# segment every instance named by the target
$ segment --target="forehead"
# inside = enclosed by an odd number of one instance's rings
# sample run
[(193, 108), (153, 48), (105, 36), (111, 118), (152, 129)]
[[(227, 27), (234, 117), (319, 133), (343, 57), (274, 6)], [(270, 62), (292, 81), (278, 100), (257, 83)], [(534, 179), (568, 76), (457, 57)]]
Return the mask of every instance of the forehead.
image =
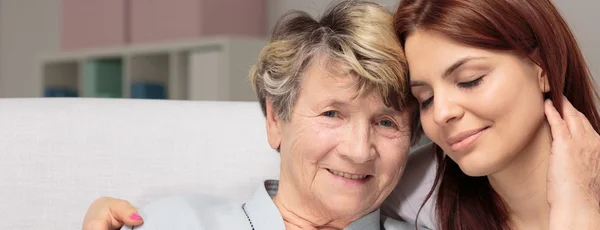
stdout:
[(408, 109), (403, 112), (398, 111), (390, 107), (386, 106), (378, 89), (374, 87), (369, 88), (359, 97), (357, 97), (357, 76), (348, 71), (350, 69), (340, 64), (334, 65), (323, 65), (318, 62), (313, 62), (306, 68), (301, 79), (300, 90), (296, 105), (314, 110), (324, 109), (328, 106), (341, 106), (356, 111), (367, 113), (387, 114), (397, 116), (404, 116)]
[(351, 91), (356, 84), (357, 77), (352, 72), (350, 68), (338, 61), (334, 61), (330, 58), (325, 57), (325, 55), (318, 55), (312, 60), (303, 72), (301, 82), (305, 85), (311, 85), (311, 87), (334, 88), (347, 88)]
[(444, 69), (450, 66), (460, 59), (470, 57), (489, 57), (494, 55), (494, 52), (466, 45), (455, 41), (442, 34), (436, 32), (424, 30), (417, 30), (407, 37), (405, 44), (405, 53), (407, 57), (411, 79), (420, 78), (429, 75), (441, 76)]
[(357, 97), (358, 93), (358, 78), (350, 68), (342, 63), (333, 61), (327, 58), (318, 57), (309, 64), (304, 71), (301, 77), (300, 92), (300, 97), (305, 96), (315, 100), (322, 100), (334, 98), (338, 100), (345, 100), (347, 101), (357, 99), (366, 98), (370, 100), (380, 102), (383, 106), (383, 100), (377, 88), (372, 87), (365, 92), (361, 97)]
[(449, 50), (461, 50), (467, 52), (471, 52), (484, 51), (481, 49), (471, 47), (453, 40), (447, 36), (438, 32), (428, 30), (418, 29), (413, 32), (406, 38), (405, 45), (405, 51), (407, 56), (423, 56), (427, 55), (444, 53), (444, 51)]

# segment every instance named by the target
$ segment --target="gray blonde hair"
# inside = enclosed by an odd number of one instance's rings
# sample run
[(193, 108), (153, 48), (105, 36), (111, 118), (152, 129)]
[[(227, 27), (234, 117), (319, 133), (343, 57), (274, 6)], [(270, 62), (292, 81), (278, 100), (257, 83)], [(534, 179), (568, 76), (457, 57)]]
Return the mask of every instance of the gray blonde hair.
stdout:
[(402, 48), (393, 29), (393, 15), (384, 7), (376, 3), (354, 0), (346, 0), (331, 6), (319, 20), (315, 20), (305, 12), (293, 11), (283, 16), (277, 24), (272, 34), (270, 41), (262, 50), (258, 61), (250, 70), (250, 80), (259, 100), (264, 114), (266, 114), (266, 99), (270, 100), (275, 111), (281, 120), (289, 120), (295, 101), (300, 89), (300, 76), (317, 55), (325, 55), (328, 59), (349, 69), (351, 74), (356, 77), (357, 98), (372, 88), (378, 90), (386, 105), (399, 111), (406, 106), (408, 98), (408, 77), (406, 71), (407, 65)]

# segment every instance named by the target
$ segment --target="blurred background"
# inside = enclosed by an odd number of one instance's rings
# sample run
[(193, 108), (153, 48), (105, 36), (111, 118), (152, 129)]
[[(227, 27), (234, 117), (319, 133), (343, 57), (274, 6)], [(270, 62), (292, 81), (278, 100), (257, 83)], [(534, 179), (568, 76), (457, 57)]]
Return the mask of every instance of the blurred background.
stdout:
[[(280, 16), (292, 9), (303, 10), (317, 17), (333, 0), (0, 0), (0, 97), (82, 97), (202, 100), (225, 100), (246, 101), (255, 99), (246, 77), (250, 65), (255, 61), (271, 30)], [(600, 81), (600, 38), (599, 19), (596, 15), (600, 8), (600, 0), (554, 0), (573, 30), (595, 76), (596, 82)], [(398, 0), (372, 0), (395, 10)]]

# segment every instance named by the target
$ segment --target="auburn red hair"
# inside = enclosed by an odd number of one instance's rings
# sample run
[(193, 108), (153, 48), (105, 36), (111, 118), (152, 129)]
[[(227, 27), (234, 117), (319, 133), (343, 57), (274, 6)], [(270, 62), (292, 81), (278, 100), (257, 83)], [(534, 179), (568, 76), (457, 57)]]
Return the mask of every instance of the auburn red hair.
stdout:
[[(530, 58), (540, 66), (548, 78), (550, 90), (546, 97), (551, 99), (561, 114), (561, 96), (565, 95), (575, 108), (584, 114), (598, 133), (600, 125), (600, 118), (596, 104), (598, 98), (591, 75), (574, 36), (565, 21), (550, 0), (402, 0), (395, 15), (394, 27), (403, 46), (406, 39), (415, 29), (421, 29), (438, 32), (457, 42), (474, 47), (491, 50), (510, 50)], [(439, 162), (435, 183), (427, 198), (431, 197), (435, 188), (438, 187), (436, 211), (441, 230), (460, 230), (477, 229), (496, 230), (509, 229), (508, 220), (508, 210), (501, 198), (491, 187), (486, 177), (470, 177), (463, 173), (455, 162), (444, 156), (438, 145), (436, 152)]]

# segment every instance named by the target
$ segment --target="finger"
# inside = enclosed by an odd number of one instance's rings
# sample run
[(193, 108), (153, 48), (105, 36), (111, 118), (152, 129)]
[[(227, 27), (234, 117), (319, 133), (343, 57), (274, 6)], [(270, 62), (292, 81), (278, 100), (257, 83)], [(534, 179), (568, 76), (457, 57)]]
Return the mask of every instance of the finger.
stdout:
[(580, 114), (580, 112), (575, 108), (573, 106), (568, 100), (566, 97), (562, 96), (562, 103), (563, 119), (567, 124), (569, 130), (571, 134), (572, 135), (576, 136), (583, 135), (586, 133)]
[(82, 230), (111, 230), (110, 226), (109, 225), (106, 221), (96, 220), (94, 220), (87, 223), (83, 226)]
[(546, 117), (550, 125), (552, 135), (554, 139), (560, 139), (558, 138), (566, 139), (571, 138), (571, 135), (568, 129), (566, 122), (562, 119), (560, 115), (550, 100), (546, 100), (545, 105), (545, 111)]
[(586, 133), (596, 133), (593, 126), (591, 124), (589, 120), (583, 113), (579, 112), (579, 115)]
[(552, 180), (551, 179), (547, 179), (547, 191), (546, 198), (548, 202), (548, 203), (552, 204), (555, 199), (555, 193), (553, 187), (554, 185)]
[(111, 205), (109, 207), (112, 217), (120, 223), (113, 223), (114, 227), (120, 227), (124, 224), (130, 226), (137, 226), (143, 223), (143, 219), (138, 212), (136, 207), (132, 206), (128, 201), (119, 199), (115, 199), (114, 201), (111, 201)]

